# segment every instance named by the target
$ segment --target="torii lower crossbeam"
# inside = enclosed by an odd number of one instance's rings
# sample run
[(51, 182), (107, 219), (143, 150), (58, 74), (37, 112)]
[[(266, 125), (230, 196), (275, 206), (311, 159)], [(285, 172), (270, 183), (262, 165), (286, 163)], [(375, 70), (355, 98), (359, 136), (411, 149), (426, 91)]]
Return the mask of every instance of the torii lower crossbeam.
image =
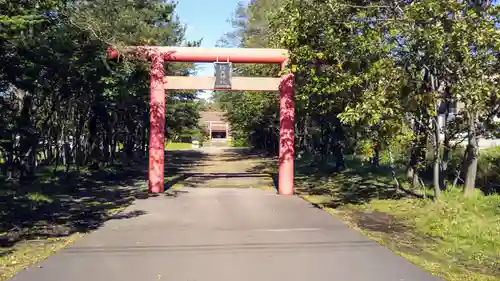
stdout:
[[(283, 67), (288, 61), (288, 51), (283, 49), (219, 48), (175, 47), (141, 46), (135, 47), (126, 47), (121, 50), (124, 55), (132, 55), (151, 60), (150, 89), (151, 93), (150, 102), (150, 129), (149, 152), (149, 166), (148, 175), (150, 192), (155, 193), (164, 192), (164, 156), (165, 112), (165, 90), (199, 89), (204, 90), (226, 90), (224, 89), (214, 89), (214, 77), (164, 77), (164, 62), (211, 62), (254, 63), (279, 64)], [(280, 91), (279, 101), (280, 107), (280, 135), (278, 192), (282, 195), (290, 195), (294, 193), (294, 102), (293, 77), (291, 73), (278, 78), (236, 77), (232, 78), (232, 90), (239, 91)], [(119, 53), (113, 49), (109, 49), (108, 56), (115, 58), (119, 57)]]

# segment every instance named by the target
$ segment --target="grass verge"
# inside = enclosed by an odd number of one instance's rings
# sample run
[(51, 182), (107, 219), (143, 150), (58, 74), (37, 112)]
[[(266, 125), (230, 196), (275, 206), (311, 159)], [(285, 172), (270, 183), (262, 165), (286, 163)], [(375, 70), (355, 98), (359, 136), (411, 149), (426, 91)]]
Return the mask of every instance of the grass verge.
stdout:
[[(352, 224), (361, 229), (370, 237), (378, 241), (412, 262), (422, 267), (431, 273), (451, 281), (465, 280), (478, 281), (500, 280), (500, 226), (499, 222), (500, 212), (500, 196), (484, 196), (480, 194), (470, 197), (464, 198), (459, 191), (444, 192), (439, 202), (428, 200), (417, 199), (385, 200), (374, 200), (369, 203), (358, 205), (346, 205), (343, 209), (343, 216)], [(373, 227), (376, 223), (381, 227)]]
[[(58, 237), (42, 238), (35, 240), (28, 240), (17, 243), (13, 246), (0, 248), (0, 280), (7, 280), (11, 278), (17, 273), (42, 261), (53, 255), (60, 250), (70, 245), (85, 235), (83, 232), (76, 232), (64, 237)], [(124, 207), (108, 210), (109, 217), (119, 213), (125, 209)]]
[(168, 143), (165, 147), (166, 150), (188, 150), (193, 149), (192, 147), (192, 143), (182, 143), (170, 142), (172, 143)]
[(86, 170), (71, 173), (65, 176), (53, 175), (51, 166), (40, 170), (39, 176), (35, 181), (28, 183), (4, 183), (0, 192), (0, 265), (0, 280), (7, 280), (22, 270), (40, 262), (98, 227), (126, 208), (135, 198), (134, 182), (137, 174), (130, 170), (117, 167), (111, 167), (104, 170), (93, 172)]
[[(124, 215), (115, 216), (137, 199), (145, 199), (149, 198), (145, 181), (148, 169), (148, 162), (144, 159), (131, 159), (127, 156), (123, 156), (127, 160), (122, 162), (117, 159), (114, 165), (109, 165), (93, 171), (86, 169), (65, 173), (63, 168), (54, 170), (54, 167), (39, 167), (37, 178), (28, 183), (21, 183), (0, 179), (0, 280), (8, 279), (18, 272), (41, 261), (90, 232), (98, 228), (108, 220), (113, 219), (127, 219), (143, 215), (139, 212), (132, 212)], [(170, 179), (183, 174), (193, 166), (203, 161), (207, 155), (196, 151), (166, 151), (165, 156), (165, 178)]]
[[(395, 191), (389, 171), (382, 169), (375, 170), (370, 167), (350, 163), (347, 170), (340, 173), (335, 173), (327, 169), (299, 161), (296, 165), (296, 184), (298, 193), (307, 201), (346, 221), (350, 226), (434, 275), (449, 281), (500, 281), (500, 195), (485, 196), (480, 192), (470, 197), (463, 197), (460, 190), (443, 192), (439, 202), (411, 197)], [(275, 173), (273, 166), (260, 167), (260, 171)]]
[(17, 273), (45, 259), (61, 249), (72, 243), (83, 235), (79, 233), (75, 233), (67, 237), (61, 238), (53, 238), (37, 241), (25, 241), (13, 247), (3, 248), (0, 251), (0, 280), (6, 280), (13, 277)]

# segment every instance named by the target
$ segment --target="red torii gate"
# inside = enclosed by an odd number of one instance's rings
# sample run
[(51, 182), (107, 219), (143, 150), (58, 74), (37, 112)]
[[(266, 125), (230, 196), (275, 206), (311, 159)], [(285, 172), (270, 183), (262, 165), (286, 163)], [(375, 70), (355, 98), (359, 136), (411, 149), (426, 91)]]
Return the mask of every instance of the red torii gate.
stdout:
[[(220, 62), (274, 64), (280, 64), (283, 70), (288, 60), (288, 51), (284, 49), (246, 48), (208, 48), (184, 47), (136, 46), (138, 47), (125, 47), (121, 52), (151, 60), (150, 85), (150, 128), (149, 151), (149, 167), (148, 171), (149, 191), (153, 193), (159, 193), (164, 191), (164, 141), (165, 119), (165, 90), (220, 90), (280, 92), (280, 137), (279, 160), (278, 193), (282, 195), (292, 195), (294, 191), (294, 108), (293, 75), (290, 73), (280, 77), (231, 77), (231, 89), (221, 89), (215, 87), (216, 77), (208, 77), (164, 76), (164, 62)], [(113, 58), (118, 58), (119, 54), (117, 50), (110, 48), (107, 55)]]

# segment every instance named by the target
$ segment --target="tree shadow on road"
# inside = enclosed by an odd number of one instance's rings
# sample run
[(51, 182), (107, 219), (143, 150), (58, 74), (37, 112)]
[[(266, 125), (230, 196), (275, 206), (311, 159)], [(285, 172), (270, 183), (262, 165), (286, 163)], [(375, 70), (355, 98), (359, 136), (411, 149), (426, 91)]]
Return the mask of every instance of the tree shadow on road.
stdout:
[[(270, 175), (263, 173), (234, 172), (232, 173), (215, 172), (209, 173), (185, 173), (174, 178), (167, 183), (166, 184), (165, 191), (170, 190), (177, 186), (187, 188), (222, 188), (226, 187), (233, 188), (264, 187), (267, 189), (268, 185), (262, 186), (261, 180), (269, 179)], [(170, 194), (178, 194), (178, 192), (174, 192)]]
[[(165, 184), (165, 190), (171, 190), (179, 187), (196, 188), (249, 188), (253, 187), (262, 188), (268, 188), (272, 186), (272, 182), (270, 176), (265, 173), (254, 173), (246, 172), (247, 168), (259, 162), (255, 160), (259, 158), (246, 149), (236, 148), (237, 149), (228, 148), (218, 150), (216, 154), (212, 153), (206, 155), (203, 164), (204, 168), (200, 169), (194, 169), (180, 173), (168, 180)], [(178, 195), (180, 192), (169, 192), (168, 196)]]
[[(333, 167), (312, 161), (300, 161), (295, 160), (295, 189), (297, 194), (302, 195), (315, 196), (321, 203), (323, 207), (335, 208), (348, 204), (362, 204), (370, 201), (374, 199), (398, 199), (405, 196), (397, 191), (391, 177), (391, 170), (383, 167), (375, 168), (352, 161), (347, 162), (348, 169), (339, 172)], [(278, 161), (274, 157), (267, 160), (249, 170), (248, 172), (258, 172), (267, 173), (273, 177), (275, 186), (278, 186)]]
[[(147, 188), (147, 177), (148, 163), (145, 159), (124, 164), (115, 164), (97, 171), (85, 170), (71, 171), (67, 174), (61, 171), (54, 176), (51, 168), (41, 169), (38, 178), (28, 185), (17, 183), (0, 182), (0, 247), (5, 249), (1, 252), (5, 254), (6, 247), (10, 247), (21, 241), (69, 236), (74, 233), (84, 233), (98, 228), (106, 221), (112, 219), (128, 219), (144, 215), (145, 211), (139, 210), (128, 213), (116, 214), (131, 204), (134, 200), (139, 199)], [(195, 151), (168, 151), (165, 155), (165, 177), (170, 178), (181, 173), (190, 166), (199, 164), (205, 155)]]
[(166, 154), (165, 175), (164, 191), (167, 191), (177, 184), (185, 180), (190, 177), (191, 171), (193, 167), (201, 167), (205, 165), (204, 162), (206, 162), (209, 156), (201, 151), (191, 150), (183, 150), (181, 151), (168, 151), (168, 158)]
[(236, 162), (244, 160), (249, 160), (253, 159), (255, 160), (259, 160), (267, 158), (274, 156), (270, 154), (259, 150), (248, 148), (228, 148), (223, 150), (226, 154), (227, 155), (224, 159), (225, 161), (230, 162)]

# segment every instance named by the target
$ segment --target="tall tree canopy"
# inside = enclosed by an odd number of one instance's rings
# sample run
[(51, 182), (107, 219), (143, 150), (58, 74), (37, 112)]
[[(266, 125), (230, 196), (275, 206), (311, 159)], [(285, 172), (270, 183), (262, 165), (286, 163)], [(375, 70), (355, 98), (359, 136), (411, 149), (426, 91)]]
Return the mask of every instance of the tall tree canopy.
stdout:
[[(403, 162), (413, 185), (419, 185), (426, 168), (431, 169), (436, 199), (446, 186), (446, 177), (454, 168), (465, 173), (465, 193), (470, 195), (475, 183), (478, 154), (478, 138), (486, 136), (496, 130), (495, 118), (498, 114), (498, 75), (500, 39), (499, 9), (489, 1), (421, 0), (417, 1), (309, 0), (255, 0), (246, 5), (240, 5), (233, 20), (234, 32), (227, 34), (222, 42), (245, 47), (277, 47), (290, 49), (289, 70), (295, 74), (296, 92), (296, 149), (299, 155), (306, 154), (319, 155), (325, 162), (331, 155), (335, 160), (336, 169), (344, 169), (344, 156), (348, 154), (360, 156), (375, 165), (387, 157)], [(253, 145), (276, 153), (278, 138), (277, 96), (269, 93), (253, 93), (232, 94), (216, 93), (216, 99), (220, 101), (236, 131), (235, 135), (248, 141)], [(467, 143), (462, 168), (448, 165), (454, 145), (465, 135)], [(244, 75), (279, 75), (279, 69), (266, 66), (244, 66), (237, 69)], [(461, 108), (460, 114), (455, 114), (457, 103)]]
[[(118, 149), (123, 149), (129, 158), (144, 155), (147, 149), (149, 122), (148, 108), (149, 98), (149, 62), (128, 58), (119, 62), (106, 60), (106, 50), (110, 46), (153, 44), (164, 45), (196, 45), (200, 42), (186, 42), (185, 37), (185, 28), (175, 14), (175, 3), (158, 0), (131, 1), (125, 0), (103, 1), (41, 1), (0, 1), (0, 105), (0, 145), (4, 175), (10, 178), (28, 178), (35, 175), (37, 165), (45, 164), (65, 164), (67, 168), (88, 165), (97, 166), (115, 161)], [(167, 112), (167, 137), (176, 138), (197, 128), (198, 110), (194, 92), (168, 93), (172, 105)], [(171, 64), (166, 73), (186, 76), (195, 70), (193, 64)]]

